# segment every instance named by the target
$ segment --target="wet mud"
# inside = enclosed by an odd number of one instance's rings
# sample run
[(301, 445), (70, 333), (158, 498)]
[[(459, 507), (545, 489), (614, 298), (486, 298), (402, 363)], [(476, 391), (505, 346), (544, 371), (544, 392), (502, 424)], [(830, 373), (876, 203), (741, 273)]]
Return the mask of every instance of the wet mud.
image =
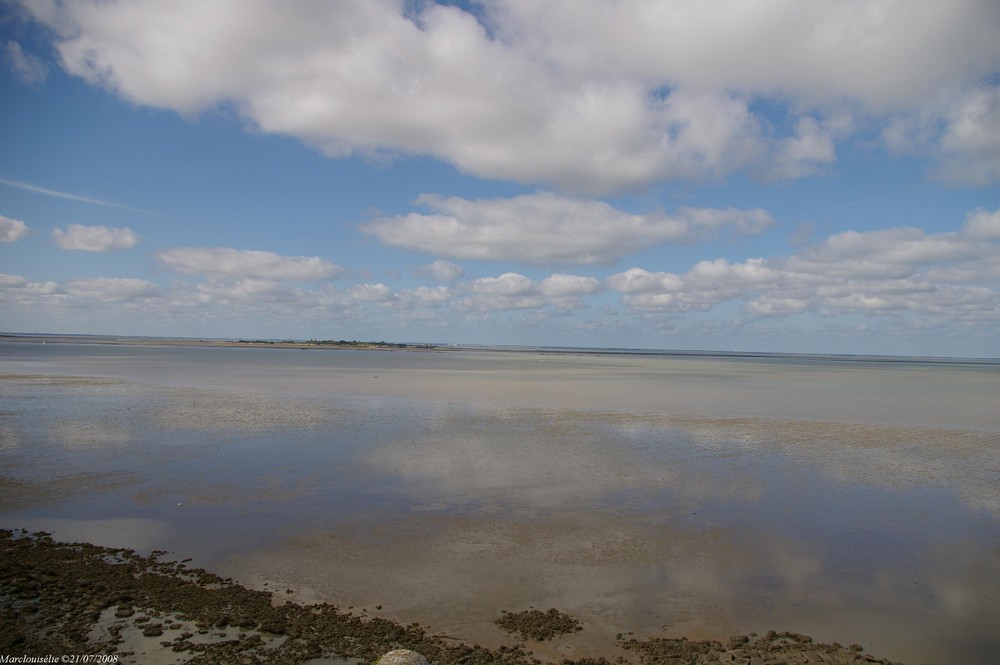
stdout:
[[(46, 532), (0, 530), (0, 654), (17, 655), (115, 654), (119, 663), (370, 663), (391, 649), (404, 648), (422, 653), (432, 665), (537, 665), (544, 662), (532, 649), (541, 641), (558, 641), (562, 635), (585, 630), (575, 618), (557, 610), (498, 611), (497, 624), (512, 635), (511, 643), (489, 648), (430, 632), (418, 623), (406, 624), (324, 603), (306, 606), (283, 598), (290, 590), (256, 591), (156, 551), (146, 556), (133, 550), (102, 547), (90, 544), (57, 542)], [(738, 635), (725, 642), (656, 637), (637, 641), (628, 633), (617, 634), (618, 653), (576, 660), (562, 659), (563, 665), (658, 665), (724, 663), (736, 665), (791, 664), (818, 662), (840, 665), (891, 664), (864, 652), (858, 645), (820, 644), (806, 636), (785, 632), (770, 632), (765, 635)]]

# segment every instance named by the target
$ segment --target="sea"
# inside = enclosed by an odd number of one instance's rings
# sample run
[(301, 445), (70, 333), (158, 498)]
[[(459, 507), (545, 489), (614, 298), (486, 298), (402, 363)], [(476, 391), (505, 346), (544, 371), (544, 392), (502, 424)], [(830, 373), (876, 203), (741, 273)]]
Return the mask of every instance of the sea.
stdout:
[(910, 664), (995, 664), (1000, 653), (1000, 360), (759, 354), (598, 349), (458, 347), (396, 350), (256, 348), (142, 343), (49, 342), (6, 338), (0, 340), (0, 528), (50, 531), (56, 539), (159, 551), (296, 602), (329, 602), (489, 646), (511, 642), (493, 623), (502, 611), (555, 607), (580, 619), (585, 630), (552, 647), (554, 656), (573, 658), (613, 654), (618, 636), (711, 638), (773, 630), (808, 634), (818, 641), (862, 645), (866, 652)]

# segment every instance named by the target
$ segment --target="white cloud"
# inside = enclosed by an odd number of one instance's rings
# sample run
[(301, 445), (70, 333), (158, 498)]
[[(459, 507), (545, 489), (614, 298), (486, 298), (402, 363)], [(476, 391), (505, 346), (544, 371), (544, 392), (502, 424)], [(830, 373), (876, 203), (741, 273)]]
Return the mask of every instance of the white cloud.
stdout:
[[(504, 0), (482, 6), (484, 25), (458, 7), (388, 0), (279, 4), (258, 0), (176, 0), (170, 3), (36, 2), (24, 3), (35, 19), (54, 29), (62, 67), (135, 103), (193, 115), (223, 104), (239, 110), (256, 130), (295, 137), (333, 156), (400, 152), (433, 155), (477, 176), (548, 184), (573, 192), (608, 192), (675, 178), (715, 178), (742, 169), (782, 178), (810, 174), (835, 159), (836, 141), (848, 137), (829, 120), (846, 108), (881, 123), (896, 118), (886, 137), (899, 130), (898, 118), (914, 113), (948, 128), (935, 139), (945, 177), (966, 182), (999, 178), (995, 143), (982, 141), (995, 126), (995, 93), (982, 86), (998, 71), (1000, 10), (994, 0), (824, 0), (758, 0), (739, 3), (581, 0)], [(950, 107), (930, 102), (946, 88), (981, 91)], [(753, 109), (759, 100), (789, 108), (788, 122), (772, 120)]]
[(907, 277), (919, 266), (937, 262), (971, 259), (981, 255), (985, 248), (967, 241), (957, 234), (949, 233), (926, 235), (920, 229), (898, 227), (868, 232), (846, 231), (829, 237), (820, 244), (806, 248), (799, 254), (788, 259), (787, 268), (798, 272), (855, 277)]
[(685, 240), (690, 241), (714, 237), (718, 233), (728, 228), (741, 235), (759, 235), (775, 224), (769, 213), (761, 209), (711, 208), (694, 208), (686, 207), (680, 209), (677, 218), (685, 227)]
[(444, 260), (438, 260), (429, 264), (417, 266), (413, 269), (413, 273), (419, 276), (427, 277), (436, 281), (445, 282), (452, 282), (464, 275), (464, 269), (460, 266), (454, 263)]
[(30, 234), (30, 227), (22, 221), (4, 216), (0, 214), (0, 242), (9, 243), (16, 242), (26, 237)]
[(352, 286), (348, 292), (350, 297), (357, 302), (381, 302), (391, 298), (393, 294), (391, 288), (381, 283), (376, 284), (363, 284)]
[(415, 308), (430, 307), (434, 308), (444, 306), (450, 304), (453, 298), (453, 292), (450, 288), (443, 286), (435, 287), (419, 287), (415, 289), (406, 289), (401, 291), (397, 296), (396, 303), (405, 307)]
[(521, 295), (530, 293), (535, 290), (535, 283), (526, 276), (516, 273), (504, 273), (497, 277), (489, 277), (477, 279), (469, 284), (468, 288), (478, 293), (494, 295)]
[(157, 252), (156, 257), (164, 266), (182, 274), (202, 274), (212, 277), (235, 278), (254, 278), (262, 280), (282, 280), (305, 281), (332, 279), (343, 274), (343, 269), (330, 262), (318, 257), (295, 257), (283, 256), (267, 251), (241, 250), (229, 248), (210, 248), (182, 247)]
[(14, 40), (9, 40), (4, 44), (3, 58), (8, 67), (18, 79), (30, 85), (42, 84), (48, 76), (48, 68), (42, 60), (35, 56), (24, 52), (20, 44)]
[(995, 283), (1000, 277), (1000, 246), (987, 241), (1000, 238), (1000, 211), (990, 212), (979, 210), (969, 215), (962, 233), (926, 234), (918, 229), (901, 227), (869, 232), (848, 231), (834, 235), (789, 257), (755, 258), (733, 264), (723, 259), (699, 262), (683, 274), (652, 272), (636, 267), (607, 277), (606, 286), (622, 295), (622, 302), (633, 310), (643, 312), (679, 312), (707, 310), (725, 301), (741, 301), (749, 313), (759, 315), (790, 315), (809, 311), (821, 314), (852, 312), (880, 314), (907, 313), (956, 321), (1000, 321), (1000, 306)]
[(296, 296), (294, 291), (281, 282), (268, 279), (243, 278), (234, 280), (216, 281), (194, 285), (195, 291), (198, 296), (197, 300), (201, 304), (231, 305), (235, 303), (258, 305), (262, 303), (283, 303), (294, 301)]
[(459, 259), (514, 260), (527, 263), (606, 264), (651, 245), (667, 242), (688, 243), (713, 236), (726, 229), (742, 234), (758, 234), (773, 225), (773, 220), (762, 210), (683, 208), (673, 217), (661, 214), (639, 215), (621, 211), (603, 202), (566, 197), (551, 193), (536, 193), (511, 198), (471, 200), (423, 193), (415, 202), (436, 212), (432, 214), (415, 213), (378, 219), (364, 224), (361, 228), (385, 244)]
[(995, 38), (1000, 12), (990, 0), (960, 0), (943, 5), (933, 0), (918, 0), (901, 4), (890, 0), (839, 0), (802, 3), (790, 0), (740, 2), (737, 7), (725, 2), (684, 3), (641, 0), (624, 6), (614, 2), (567, 0), (511, 0), (499, 3), (493, 14), (506, 33), (515, 33), (528, 50), (541, 53), (568, 70), (669, 81), (683, 87), (754, 91), (816, 99), (853, 99), (873, 108), (911, 104), (935, 93), (941, 85), (957, 78), (994, 71), (1000, 51)]
[(656, 292), (668, 292), (680, 290), (683, 286), (683, 282), (679, 276), (674, 274), (660, 272), (654, 273), (635, 267), (611, 276), (607, 280), (608, 287), (615, 291), (626, 294)]
[(704, 260), (697, 263), (689, 272), (687, 276), (697, 282), (710, 283), (731, 282), (752, 285), (772, 284), (777, 282), (781, 276), (780, 272), (771, 267), (763, 258), (747, 259), (744, 263), (732, 264), (724, 259)]
[(834, 134), (830, 129), (824, 127), (814, 118), (806, 116), (798, 119), (795, 135), (782, 139), (779, 143), (770, 175), (778, 179), (802, 177), (817, 172), (822, 165), (834, 162), (836, 158)]
[(898, 153), (928, 155), (935, 160), (934, 176), (951, 184), (981, 186), (1000, 180), (1000, 86), (978, 86), (965, 89), (948, 89), (913, 110), (893, 116), (886, 125), (883, 134), (887, 147)]
[(71, 224), (65, 229), (54, 229), (51, 235), (60, 249), (99, 252), (104, 252), (113, 250), (131, 248), (140, 242), (141, 238), (129, 228), (110, 228), (102, 225), (94, 226), (86, 226), (78, 224)]
[(937, 149), (939, 163), (937, 175), (947, 181), (956, 184), (984, 185), (1000, 180), (1000, 85), (989, 88), (978, 88), (963, 97), (948, 110), (947, 125)]
[(1000, 240), (1000, 209), (990, 212), (980, 209), (967, 215), (965, 224), (963, 228), (963, 233), (971, 238), (979, 240)]
[(176, 284), (171, 295), (173, 305), (180, 310), (207, 310), (235, 317), (264, 316), (280, 320), (289, 319), (314, 319), (328, 316), (337, 317), (348, 316), (362, 318), (366, 307), (392, 302), (396, 297), (392, 290), (384, 284), (356, 284), (342, 290), (328, 285), (315, 289), (300, 288), (281, 281), (252, 278), (214, 280), (196, 284)]
[(582, 296), (598, 292), (601, 288), (599, 281), (591, 277), (560, 274), (554, 274), (538, 282), (518, 273), (507, 272), (495, 277), (479, 278), (462, 286), (470, 295), (458, 300), (455, 305), (458, 309), (483, 312), (525, 309), (541, 309), (552, 307), (558, 310), (572, 310), (583, 306)]
[(0, 301), (12, 300), (16, 302), (34, 302), (36, 297), (54, 295), (59, 293), (59, 286), (54, 282), (32, 282), (22, 276), (7, 274), (0, 274)]
[(600, 284), (597, 278), (562, 274), (553, 274), (541, 281), (538, 286), (539, 290), (545, 295), (555, 297), (569, 297), (593, 294), (600, 290)]
[(140, 299), (159, 297), (161, 293), (159, 287), (149, 281), (132, 278), (93, 278), (91, 279), (70, 280), (64, 284), (64, 291), (67, 295), (84, 300), (90, 300), (104, 302), (122, 302)]
[[(422, 332), (454, 329), (462, 320), (479, 323), (485, 340), (502, 326), (576, 332), (604, 288), (620, 295), (623, 314), (631, 309), (633, 317), (620, 316), (621, 327), (632, 329), (670, 329), (671, 314), (740, 307), (741, 314), (723, 324), (733, 329), (748, 330), (747, 325), (778, 330), (782, 322), (766, 322), (764, 318), (802, 315), (839, 320), (843, 315), (854, 315), (871, 330), (889, 327), (897, 334), (909, 325), (912, 330), (971, 331), (987, 340), (1000, 322), (1000, 210), (973, 210), (957, 232), (929, 233), (916, 228), (898, 227), (869, 232), (844, 231), (798, 249), (793, 255), (730, 260), (703, 260), (675, 271), (651, 270), (636, 266), (601, 279), (588, 275), (557, 273), (534, 277), (516, 272), (456, 281), (449, 284), (397, 290), (393, 285), (373, 282), (349, 284), (341, 289), (324, 282), (317, 285), (294, 284), (330, 274), (329, 265), (321, 260), (236, 250), (168, 250), (161, 258), (164, 264), (186, 274), (206, 275), (206, 280), (177, 281), (164, 290), (142, 279), (79, 279), (58, 283), (33, 281), (17, 275), (0, 275), (0, 310), (12, 317), (18, 306), (33, 307), (57, 315), (61, 308), (75, 316), (81, 306), (124, 302), (130, 312), (139, 310), (164, 320), (203, 318), (205, 311), (213, 314), (213, 321), (242, 326), (248, 321), (284, 321), (321, 322), (333, 319), (367, 320), (378, 329), (403, 330), (402, 326), (426, 326)], [(734, 226), (725, 215), (707, 215), (697, 223), (711, 233), (718, 226)], [(406, 327), (408, 339), (420, 335), (417, 328)], [(593, 330), (607, 321), (590, 321)]]

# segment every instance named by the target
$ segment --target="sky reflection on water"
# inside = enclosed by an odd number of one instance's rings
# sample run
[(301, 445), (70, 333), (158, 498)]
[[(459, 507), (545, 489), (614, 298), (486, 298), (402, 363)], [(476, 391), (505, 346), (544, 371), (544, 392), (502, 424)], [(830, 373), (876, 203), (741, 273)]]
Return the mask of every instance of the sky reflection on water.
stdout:
[[(908, 425), (842, 417), (852, 406), (817, 419), (789, 416), (781, 403), (763, 414), (758, 393), (744, 412), (712, 413), (712, 408), (739, 395), (735, 388), (705, 412), (622, 409), (631, 396), (616, 394), (609, 409), (563, 407), (564, 393), (528, 407), (509, 395), (520, 384), (528, 395), (569, 386), (587, 400), (625, 384), (600, 373), (629, 373), (632, 359), (560, 359), (543, 369), (537, 358), (471, 359), (467, 370), (452, 356), (440, 367), (429, 354), (381, 354), (373, 367), (354, 354), (327, 354), (311, 369), (293, 353), (286, 372), (274, 354), (193, 354), (208, 361), (185, 385), (169, 353), (94, 355), (10, 356), (0, 352), (2, 526), (49, 529), (58, 537), (170, 550), (251, 584), (295, 588), (297, 599), (324, 598), (343, 605), (384, 606), (383, 614), (486, 642), (499, 638), (491, 624), (499, 610), (555, 606), (581, 617), (591, 636), (574, 655), (600, 652), (617, 632), (722, 637), (739, 631), (794, 630), (825, 641), (860, 642), (875, 654), (909, 662), (988, 663), (1000, 649), (993, 628), (1000, 619), (1000, 502), (997, 486), (998, 427), (954, 426), (954, 413)], [(683, 386), (658, 386), (669, 373), (639, 364), (631, 391), (682, 394)], [(761, 368), (713, 363), (704, 364), (706, 376), (725, 372), (735, 384), (759, 385)], [(975, 391), (998, 374), (941, 374), (938, 389)], [(913, 396), (894, 366), (867, 375), (897, 387), (889, 402)], [(371, 391), (376, 371), (385, 395), (350, 395), (336, 374), (367, 378), (359, 392)], [(813, 388), (810, 399), (836, 401), (848, 378)], [(795, 393), (809, 375), (796, 365), (795, 378), (785, 389)], [(208, 373), (236, 357), (240, 365), (203, 382)], [(465, 377), (472, 389), (465, 400), (453, 399)], [(683, 373), (697, 372), (700, 361), (686, 358)], [(191, 350), (177, 350), (181, 367)], [(923, 382), (916, 392), (934, 397)]]

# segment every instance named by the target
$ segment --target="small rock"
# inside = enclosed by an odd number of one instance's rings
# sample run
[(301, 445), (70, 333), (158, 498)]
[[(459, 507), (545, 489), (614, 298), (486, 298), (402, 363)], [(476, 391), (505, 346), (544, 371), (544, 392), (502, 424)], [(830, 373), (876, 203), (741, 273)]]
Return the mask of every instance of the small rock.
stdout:
[(746, 636), (742, 635), (738, 635), (729, 638), (727, 646), (728, 650), (734, 650), (748, 643), (750, 639)]
[(397, 649), (388, 652), (379, 659), (376, 665), (428, 665), (427, 660), (420, 654), (414, 651), (406, 649)]
[(144, 627), (143, 634), (146, 637), (155, 637), (162, 636), (163, 632), (161, 624), (150, 624)]

